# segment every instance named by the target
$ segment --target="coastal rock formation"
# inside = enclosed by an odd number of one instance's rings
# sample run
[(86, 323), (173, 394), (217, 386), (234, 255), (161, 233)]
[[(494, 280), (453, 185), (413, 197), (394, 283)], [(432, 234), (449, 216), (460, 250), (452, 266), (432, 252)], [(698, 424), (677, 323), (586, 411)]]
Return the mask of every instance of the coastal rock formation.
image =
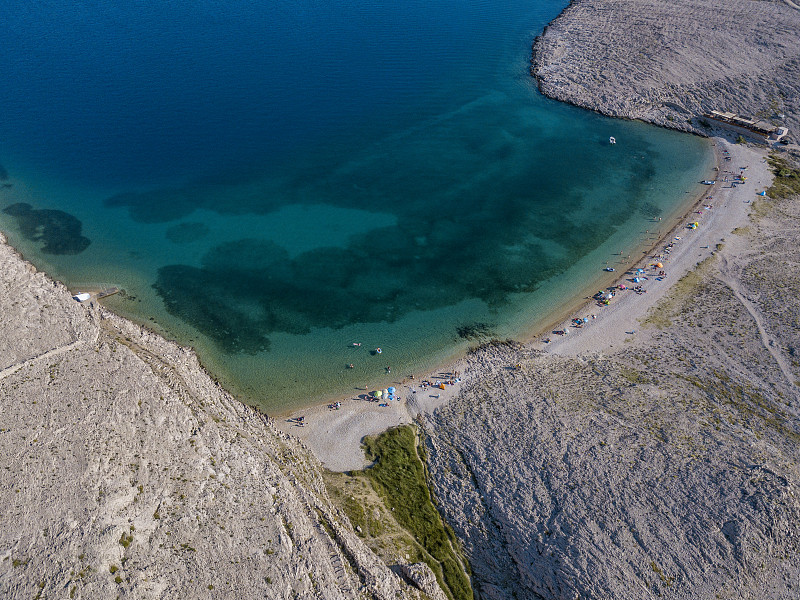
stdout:
[(442, 509), (466, 547), (481, 598), (506, 599), (796, 598), (800, 593), (800, 362), (800, 286), (796, 248), (800, 239), (800, 198), (773, 205), (766, 199), (754, 212), (767, 215), (726, 241), (723, 249), (680, 282), (623, 347), (574, 357), (549, 356), (526, 345), (500, 344), (483, 347), (469, 357), (465, 371), (485, 374), (466, 383), (462, 394), (427, 419), (430, 470)]
[(574, 0), (566, 10), (548, 26), (534, 44), (532, 71), (543, 95), (612, 116), (643, 120), (671, 128), (704, 133), (704, 129), (694, 117), (712, 109), (736, 112), (787, 124), (793, 137), (800, 137), (800, 11), (782, 0), (680, 0), (669, 2), (654, 0)]
[(416, 563), (412, 565), (402, 565), (401, 570), (404, 576), (429, 596), (430, 600), (446, 600), (447, 596), (443, 593), (436, 580), (434, 573), (426, 563)]
[(0, 529), (0, 596), (7, 598), (382, 598), (415, 598), (421, 596), (374, 555), (355, 534), (346, 518), (331, 506), (321, 477), (319, 463), (296, 439), (277, 431), (268, 418), (233, 399), (202, 370), (194, 354), (98, 307), (74, 302), (66, 288), (34, 270), (0, 240), (0, 452), (3, 456), (0, 483), (3, 525)]

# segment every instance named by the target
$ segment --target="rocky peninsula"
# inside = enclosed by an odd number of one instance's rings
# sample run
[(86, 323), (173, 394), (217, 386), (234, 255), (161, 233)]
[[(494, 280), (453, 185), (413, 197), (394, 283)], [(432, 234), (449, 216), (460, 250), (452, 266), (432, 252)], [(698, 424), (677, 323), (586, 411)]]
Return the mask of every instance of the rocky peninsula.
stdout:
[(785, 115), (779, 120), (788, 125), (795, 139), (800, 139), (800, 10), (796, 3), (785, 0), (681, 0), (666, 3), (655, 0), (574, 0), (535, 40), (531, 70), (543, 95), (615, 117), (638, 119), (671, 128), (708, 134), (696, 117), (710, 110), (724, 110), (767, 119)]

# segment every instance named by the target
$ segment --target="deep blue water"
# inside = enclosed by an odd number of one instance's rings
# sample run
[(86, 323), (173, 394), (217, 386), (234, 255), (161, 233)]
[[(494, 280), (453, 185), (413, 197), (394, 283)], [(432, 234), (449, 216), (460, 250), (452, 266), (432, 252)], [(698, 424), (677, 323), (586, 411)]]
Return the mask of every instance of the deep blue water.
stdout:
[[(13, 186), (0, 192), (0, 226), (28, 258), (73, 287), (119, 285), (127, 294), (109, 301), (113, 308), (197, 348), (205, 364), (237, 392), (271, 410), (351, 391), (356, 386), (386, 384), (399, 374), (430, 367), (484, 338), (521, 336), (596, 278), (611, 250), (638, 244), (654, 217), (671, 214), (708, 167), (708, 150), (701, 140), (635, 123), (614, 121), (541, 98), (528, 74), (531, 42), (566, 1), (457, 2), (453, 0), (377, 4), (373, 2), (162, 2), (150, 0), (114, 4), (99, 2), (6, 2), (0, 10), (0, 31), (5, 47), (0, 56), (0, 162)], [(385, 351), (378, 357), (367, 352), (378, 345)]]
[[(95, 184), (100, 180), (113, 185), (190, 178), (223, 170), (262, 169), (266, 161), (281, 161), (313, 144), (341, 136), (375, 136), (409, 126), (453, 105), (453, 91), (464, 99), (483, 90), (472, 64), (486, 64), (485, 52), (494, 35), (502, 35), (514, 13), (525, 26), (516, 33), (535, 29), (539, 20), (555, 15), (561, 2), (543, 3), (543, 7), (495, 7), (490, 4), (449, 1), (391, 3), (357, 2), (170, 2), (149, 0), (120, 3), (55, 1), (4, 3), (2, 68), (3, 140), (20, 160), (47, 167), (49, 173)], [(500, 69), (502, 54), (494, 50), (494, 61)]]

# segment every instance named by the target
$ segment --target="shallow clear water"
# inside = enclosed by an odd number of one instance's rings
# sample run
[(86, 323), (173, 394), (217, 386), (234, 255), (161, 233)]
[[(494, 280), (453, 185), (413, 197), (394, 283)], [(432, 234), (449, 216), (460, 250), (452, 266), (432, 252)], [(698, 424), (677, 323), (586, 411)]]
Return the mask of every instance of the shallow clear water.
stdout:
[(3, 15), (2, 34), (10, 43), (0, 58), (3, 73), (0, 161), (14, 186), (0, 191), (0, 226), (29, 259), (73, 287), (119, 285), (127, 292), (106, 302), (116, 310), (198, 349), (204, 363), (228, 386), (271, 411), (313, 402), (428, 368), (489, 337), (521, 337), (577, 295), (598, 284), (606, 261), (616, 252), (643, 243), (660, 215), (665, 226), (710, 166), (710, 154), (703, 140), (635, 123), (611, 120), (541, 98), (528, 74), (531, 41), (565, 2), (460, 3), (444, 1), (380, 5), (368, 2), (302, 2), (265, 7), (256, 2), (206, 3), (133, 2), (121, 7), (45, 2)]

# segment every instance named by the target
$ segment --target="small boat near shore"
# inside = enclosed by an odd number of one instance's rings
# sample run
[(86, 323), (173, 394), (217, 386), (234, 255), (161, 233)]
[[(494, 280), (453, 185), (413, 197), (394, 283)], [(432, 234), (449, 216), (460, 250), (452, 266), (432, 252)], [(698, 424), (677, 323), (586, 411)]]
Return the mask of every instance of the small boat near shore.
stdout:
[(713, 180), (703, 180), (701, 183), (704, 185), (715, 185), (717, 181)]
[(611, 136), (609, 138), (609, 143), (610, 145), (614, 145), (616, 144), (616, 140), (615, 137)]

